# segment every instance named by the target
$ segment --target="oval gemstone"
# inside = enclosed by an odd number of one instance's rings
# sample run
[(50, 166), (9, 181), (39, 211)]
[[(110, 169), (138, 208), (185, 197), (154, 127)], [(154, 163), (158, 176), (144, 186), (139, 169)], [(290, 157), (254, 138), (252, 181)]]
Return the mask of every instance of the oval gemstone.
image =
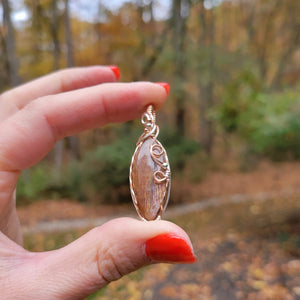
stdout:
[[(146, 220), (153, 220), (158, 219), (166, 206), (168, 201), (170, 188), (170, 180), (169, 178), (162, 182), (155, 181), (154, 177), (154, 173), (161, 170), (161, 166), (153, 160), (150, 151), (153, 143), (160, 146), (163, 149), (162, 145), (156, 140), (150, 137), (140, 144), (137, 147), (132, 159), (131, 166), (130, 180), (131, 186), (131, 192), (134, 204), (139, 215)], [(158, 159), (166, 163), (169, 171), (168, 159), (165, 151), (156, 159)]]

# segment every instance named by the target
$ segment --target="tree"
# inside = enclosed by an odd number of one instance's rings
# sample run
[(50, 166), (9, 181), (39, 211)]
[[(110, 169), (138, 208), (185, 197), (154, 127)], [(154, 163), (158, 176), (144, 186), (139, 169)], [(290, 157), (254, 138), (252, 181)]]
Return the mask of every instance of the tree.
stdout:
[(50, 30), (53, 43), (53, 68), (54, 70), (58, 70), (60, 66), (60, 54), (61, 50), (60, 50), (59, 31), (59, 24), (60, 26), (58, 10), (57, 4), (58, 6), (57, 0), (52, 0), (51, 3), (51, 7), (52, 17), (50, 23)]
[(73, 67), (74, 65), (74, 56), (72, 36), (71, 25), (69, 7), (69, 0), (65, 0), (65, 12), (64, 16), (65, 24), (65, 35), (67, 54), (67, 66), (69, 67)]
[(300, 45), (300, 20), (299, 15), (300, 9), (300, 5), (299, 1), (285, 1), (285, 18), (283, 25), (288, 33), (287, 37), (288, 41), (287, 43), (281, 52), (280, 56), (278, 61), (277, 68), (272, 79), (270, 83), (270, 89), (273, 90), (278, 89), (282, 87), (282, 79), (285, 70), (291, 61), (295, 52), (299, 49)]
[[(204, 1), (200, 1), (201, 7), (200, 5), (199, 22), (201, 27), (201, 31), (199, 32), (198, 43), (200, 49), (202, 48), (206, 49), (206, 53), (207, 66), (205, 71), (206, 73), (206, 80), (198, 76), (199, 79), (198, 84), (200, 96), (200, 108), (199, 112), (200, 122), (200, 141), (202, 146), (206, 153), (210, 155), (212, 151), (213, 147), (214, 139), (214, 134), (213, 123), (208, 114), (209, 110), (213, 107), (214, 103), (214, 98), (215, 76), (216, 71), (215, 60), (215, 17), (214, 8), (211, 8), (210, 11), (206, 10), (204, 6)], [(213, 1), (212, 4), (213, 7)]]
[[(69, 0), (65, 0), (65, 11), (64, 15), (65, 31), (65, 37), (67, 53), (66, 52), (67, 60), (67, 66), (69, 67), (73, 67), (74, 65), (73, 43), (72, 38), (71, 24), (70, 20), (69, 5)], [(71, 158), (76, 160), (80, 159), (80, 146), (78, 136), (69, 136), (71, 137), (67, 137), (67, 141), (70, 148), (70, 150)]]
[(4, 29), (1, 23), (0, 32), (0, 58), (1, 56), (0, 65), (0, 92), (10, 85), (10, 78), (6, 75), (9, 74), (9, 70), (7, 54), (6, 50), (4, 33)]
[(174, 72), (176, 82), (175, 101), (176, 110), (175, 123), (178, 134), (183, 135), (185, 134), (185, 118), (186, 114), (185, 103), (185, 95), (184, 88), (183, 84), (185, 76), (185, 67), (186, 63), (185, 50), (185, 46), (187, 29), (186, 25), (189, 14), (190, 6), (190, 0), (173, 0), (172, 5), (172, 14), (171, 25), (173, 29), (173, 33), (172, 42), (174, 53), (175, 68)]
[(10, 79), (12, 85), (15, 86), (19, 85), (21, 83), (21, 79), (18, 72), (19, 65), (16, 53), (16, 45), (13, 24), (11, 18), (11, 11), (10, 4), (8, 0), (1, 0), (2, 5), (3, 9), (3, 28), (4, 26), (3, 32), (4, 40), (6, 55), (8, 63), (8, 67)]
[[(160, 24), (163, 28), (161, 33), (158, 32), (158, 25), (154, 18), (153, 7), (153, 0), (148, 1), (145, 5), (143, 0), (137, 0), (140, 22), (140, 28), (143, 28), (139, 35), (140, 42), (139, 49), (143, 54), (144, 58), (142, 62), (140, 71), (139, 78), (147, 78), (151, 72), (162, 52), (167, 41), (166, 37), (170, 28), (165, 24), (166, 22)], [(145, 17), (149, 18), (147, 24), (145, 24), (144, 19)], [(150, 55), (146, 55), (146, 52), (149, 52), (149, 47), (152, 50)], [(147, 34), (144, 33), (147, 32)]]
[(278, 0), (272, 1), (263, 1), (259, 0), (253, 1), (239, 0), (239, 7), (241, 14), (241, 21), (247, 34), (247, 45), (250, 53), (255, 59), (260, 78), (264, 84), (265, 90), (281, 89), (283, 76), (292, 59), (294, 54), (300, 46), (300, 21), (299, 16), (300, 2), (291, 0), (282, 1)]

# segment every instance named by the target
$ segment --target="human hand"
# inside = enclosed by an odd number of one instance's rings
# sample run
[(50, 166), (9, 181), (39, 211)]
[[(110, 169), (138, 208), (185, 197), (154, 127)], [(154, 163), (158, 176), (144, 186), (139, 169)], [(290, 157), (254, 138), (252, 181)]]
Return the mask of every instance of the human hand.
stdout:
[(194, 262), (195, 258), (189, 238), (184, 231), (174, 224), (164, 221), (144, 222), (128, 218), (116, 219), (92, 230), (64, 248), (42, 253), (32, 253), (21, 247), (22, 239), (17, 213), (14, 193), (21, 170), (31, 167), (43, 158), (60, 138), (113, 122), (122, 122), (138, 118), (150, 103), (159, 109), (168, 95), (162, 86), (150, 82), (116, 83), (118, 79), (113, 67), (92, 67), (68, 69), (51, 74), (4, 93), (0, 97), (0, 273), (1, 299), (81, 299), (120, 277), (145, 265), (157, 262)]

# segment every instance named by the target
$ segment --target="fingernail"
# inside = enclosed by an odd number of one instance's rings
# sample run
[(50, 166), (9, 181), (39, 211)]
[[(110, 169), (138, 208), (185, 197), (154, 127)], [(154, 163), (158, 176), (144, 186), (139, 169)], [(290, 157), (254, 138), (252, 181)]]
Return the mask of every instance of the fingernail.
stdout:
[(113, 65), (108, 67), (113, 71), (115, 75), (117, 80), (119, 80), (120, 76), (120, 70), (117, 66)]
[(182, 263), (193, 263), (197, 260), (191, 248), (187, 242), (183, 238), (179, 237), (174, 234), (162, 234), (150, 239), (146, 243), (145, 250), (147, 257), (154, 261), (159, 262), (168, 262), (175, 263), (173, 262)]
[(163, 87), (164, 87), (165, 91), (166, 89), (167, 96), (169, 93), (169, 84), (165, 82), (156, 82), (156, 84), (161, 85)]

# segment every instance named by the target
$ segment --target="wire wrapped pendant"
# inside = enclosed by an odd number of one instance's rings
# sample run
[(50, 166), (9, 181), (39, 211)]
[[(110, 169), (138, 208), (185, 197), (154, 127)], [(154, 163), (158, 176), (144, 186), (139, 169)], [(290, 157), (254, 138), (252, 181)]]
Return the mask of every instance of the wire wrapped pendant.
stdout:
[(138, 214), (142, 219), (147, 221), (160, 219), (162, 213), (166, 207), (169, 199), (171, 182), (170, 174), (170, 167), (166, 151), (157, 139), (159, 132), (159, 128), (156, 124), (156, 114), (152, 105), (150, 105), (142, 116), (141, 121), (144, 126), (144, 132), (140, 137), (137, 143), (137, 146), (132, 158), (129, 177), (132, 199)]

